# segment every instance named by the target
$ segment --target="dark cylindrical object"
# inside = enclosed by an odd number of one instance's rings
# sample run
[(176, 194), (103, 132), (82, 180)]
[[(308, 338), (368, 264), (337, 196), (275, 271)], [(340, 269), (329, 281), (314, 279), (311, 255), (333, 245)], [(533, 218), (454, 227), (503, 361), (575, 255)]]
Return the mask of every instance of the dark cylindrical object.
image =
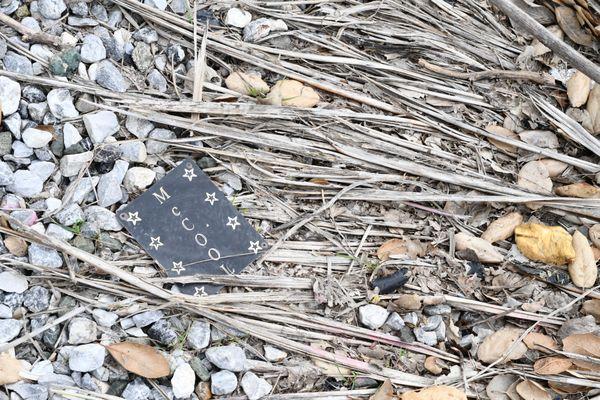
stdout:
[(387, 294), (392, 293), (396, 290), (404, 285), (408, 280), (407, 274), (408, 270), (407, 268), (403, 268), (390, 275), (383, 277), (377, 279), (372, 282), (372, 289), (379, 288), (379, 294)]

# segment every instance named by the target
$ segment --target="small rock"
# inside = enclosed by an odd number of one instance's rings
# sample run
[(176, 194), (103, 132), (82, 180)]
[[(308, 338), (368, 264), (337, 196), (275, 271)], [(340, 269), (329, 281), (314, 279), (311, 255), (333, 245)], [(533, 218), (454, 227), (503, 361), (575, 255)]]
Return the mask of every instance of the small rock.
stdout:
[(132, 36), (132, 38), (138, 41), (141, 41), (147, 44), (150, 44), (158, 41), (158, 36), (157, 31), (149, 27), (143, 27), (135, 32)]
[[(31, 312), (35, 313), (47, 310), (49, 306), (50, 302), (50, 295), (49, 291), (45, 288), (40, 286), (34, 286), (25, 292), (23, 298), (23, 305), (31, 311)], [(30, 247), (34, 245), (33, 242)]]
[(43, 186), (43, 182), (37, 175), (30, 171), (26, 170), (19, 170), (14, 173), (14, 182), (8, 186), (8, 190), (22, 197), (26, 198), (35, 196), (41, 193)]
[(415, 335), (417, 341), (430, 346), (435, 346), (437, 343), (437, 337), (436, 332), (430, 331), (426, 331), (421, 327), (417, 328), (416, 327), (413, 331)]
[(193, 370), (188, 363), (183, 363), (178, 366), (175, 371), (171, 379), (173, 394), (176, 398), (187, 398), (194, 392), (195, 382), (195, 374)]
[(33, 150), (22, 142), (18, 141), (14, 141), (12, 144), (13, 154), (14, 157), (21, 158), (26, 158), (30, 157), (33, 153)]
[(30, 165), (28, 169), (35, 174), (44, 182), (55, 172), (56, 166), (54, 163), (47, 161), (33, 161)]
[(167, 90), (167, 81), (165, 77), (157, 70), (153, 69), (148, 75), (146, 79), (150, 87), (151, 88), (161, 93), (165, 93)]
[(264, 351), (264, 355), (267, 360), (271, 362), (280, 362), (284, 360), (287, 356), (286, 352), (272, 346), (268, 345), (264, 345), (263, 347)]
[(89, 319), (81, 317), (77, 317), (72, 319), (69, 323), (69, 333), (68, 340), (69, 344), (83, 344), (92, 342), (97, 339), (97, 326), (95, 322)]
[(167, 4), (166, 0), (144, 0), (144, 4), (162, 11), (166, 10)]
[(88, 151), (82, 153), (66, 155), (61, 158), (60, 165), (60, 170), (62, 175), (66, 177), (70, 177), (77, 176), (80, 172), (82, 168), (88, 166), (92, 160), (94, 156), (93, 152)]
[(248, 11), (245, 11), (238, 8), (232, 8), (228, 10), (225, 21), (225, 25), (234, 26), (239, 28), (243, 28), (251, 22), (252, 16)]
[(206, 350), (205, 354), (207, 359), (214, 365), (221, 369), (237, 372), (243, 371), (246, 360), (245, 353), (241, 347), (234, 345), (226, 345), (228, 346), (213, 347)]
[(0, 304), (0, 319), (8, 319), (12, 318), (13, 314), (13, 313), (11, 308), (3, 304)]
[(264, 379), (259, 377), (252, 372), (248, 371), (244, 375), (241, 380), (241, 385), (244, 392), (249, 400), (257, 400), (269, 394), (272, 389), (272, 385)]
[(15, 271), (5, 271), (0, 274), (0, 291), (11, 293), (22, 293), (28, 289), (28, 282), (25, 276)]
[(0, 104), (2, 104), (2, 112), (3, 116), (7, 116), (14, 113), (18, 110), (21, 97), (21, 88), (20, 84), (7, 77), (0, 76)]
[(64, 145), (65, 149), (67, 149), (74, 145), (78, 143), (82, 140), (82, 137), (78, 130), (70, 123), (65, 123), (63, 127), (63, 137)]
[(119, 145), (119, 149), (121, 152), (121, 158), (126, 161), (131, 162), (135, 162), (140, 163), (146, 161), (147, 155), (146, 147), (143, 142), (137, 141), (132, 141), (130, 142), (126, 142)]
[(56, 224), (49, 224), (49, 225), (46, 230), (46, 235), (65, 241), (71, 240), (74, 236), (74, 233)]
[(449, 305), (445, 304), (440, 304), (436, 305), (426, 306), (423, 310), (425, 314), (429, 316), (438, 315), (450, 315), (452, 311), (451, 307)]
[(93, 371), (99, 368), (103, 365), (106, 354), (105, 348), (99, 344), (92, 343), (74, 347), (69, 354), (69, 368), (74, 371), (85, 372)]
[(103, 207), (99, 206), (91, 206), (85, 209), (84, 214), (86, 221), (99, 229), (107, 231), (120, 231), (122, 228), (115, 214), (111, 211)]
[(76, 72), (78, 68), (80, 61), (80, 55), (76, 48), (71, 48), (60, 53), (52, 57), (49, 62), (49, 69), (53, 75), (62, 76), (69, 76)]
[(40, 148), (45, 146), (51, 141), (53, 137), (52, 133), (48, 132), (49, 131), (33, 128), (27, 128), (22, 134), (22, 138), (24, 143), (31, 148)]
[(63, 0), (38, 0), (38, 9), (41, 15), (45, 18), (55, 20), (60, 18), (63, 12), (67, 10), (67, 8)]
[(0, 161), (0, 186), (4, 186), (13, 184), (14, 182), (14, 174), (12, 170), (8, 164), (4, 162)]
[(21, 322), (17, 320), (13, 319), (0, 319), (0, 344), (9, 342), (15, 338), (20, 333), (21, 329)]
[(121, 73), (111, 62), (107, 60), (102, 60), (97, 65), (97, 69), (96, 73), (95, 80), (99, 85), (106, 89), (112, 90), (121, 93), (125, 92), (129, 86), (129, 85)]
[(60, 224), (67, 226), (71, 226), (84, 220), (84, 215), (83, 211), (79, 205), (75, 203), (71, 203), (65, 207), (59, 212), (54, 215)]
[(413, 326), (417, 325), (419, 319), (417, 314), (413, 312), (404, 315), (403, 319), (406, 325), (407, 324)]
[(33, 384), (29, 383), (19, 382), (11, 385), (7, 385), (6, 388), (18, 394), (19, 398), (25, 400), (44, 400), (48, 399), (48, 390), (46, 386), (39, 384)]
[(83, 121), (88, 134), (94, 143), (102, 143), (108, 137), (119, 131), (119, 123), (116, 114), (110, 111), (99, 111), (99, 112), (87, 114), (83, 116)]
[(165, 345), (170, 345), (174, 344), (177, 340), (177, 333), (171, 328), (171, 324), (165, 320), (160, 320), (153, 324), (147, 332), (149, 337)]
[(398, 330), (403, 329), (401, 328), (405, 326), (405, 323), (401, 316), (396, 312), (392, 312), (394, 313), (391, 313), (385, 324), (391, 328), (393, 330)]
[(125, 161), (121, 160), (117, 160), (112, 171), (101, 176), (99, 181), (97, 190), (98, 200), (98, 205), (102, 207), (107, 207), (118, 202), (122, 199), (121, 183), (122, 183), (128, 169), (129, 164)]
[(164, 317), (164, 312), (157, 310), (151, 310), (153, 311), (148, 311), (137, 314), (132, 317), (132, 320), (138, 328), (143, 328), (152, 324), (158, 321)]
[(26, 75), (33, 75), (33, 70), (31, 61), (26, 57), (11, 51), (8, 51), (3, 60), (5, 69), (8, 71)]
[(187, 337), (187, 342), (190, 347), (195, 350), (201, 350), (205, 348), (210, 344), (211, 328), (209, 323), (204, 321), (194, 321), (191, 326), (188, 332)]
[(174, 64), (178, 64), (182, 62), (185, 58), (185, 53), (183, 49), (180, 45), (171, 43), (173, 44), (168, 45), (165, 52), (168, 60)]
[(223, 395), (232, 393), (237, 387), (237, 378), (235, 374), (229, 371), (225, 370), (211, 374), (211, 392), (215, 395)]
[(147, 137), (150, 132), (154, 129), (154, 124), (150, 121), (133, 116), (128, 115), (125, 122), (125, 126), (127, 130), (138, 138), (142, 139)]
[(102, 309), (94, 309), (92, 313), (93, 317), (97, 324), (103, 327), (109, 328), (113, 326), (119, 318), (117, 314), (112, 312), (106, 311)]
[[(176, 139), (176, 135), (172, 131), (165, 129), (160, 128), (156, 128), (149, 133), (149, 138), (154, 139), (167, 140), (171, 140)], [(147, 154), (158, 154), (162, 153), (168, 149), (169, 145), (166, 143), (159, 142), (155, 140), (149, 140), (147, 143)]]
[(128, 192), (132, 193), (141, 191), (149, 186), (153, 183), (157, 173), (150, 169), (141, 167), (133, 167), (127, 171), (123, 183)]
[(29, 262), (34, 265), (50, 268), (60, 268), (63, 264), (63, 260), (60, 254), (57, 250), (35, 243), (31, 243), (28, 248), (28, 252)]
[(386, 321), (389, 315), (388, 311), (384, 308), (380, 306), (373, 304), (369, 304), (359, 308), (359, 319), (362, 324), (367, 327), (371, 329), (377, 329), (381, 327)]
[(150, 389), (144, 382), (141, 378), (137, 378), (128, 384), (124, 390), (121, 395), (125, 400), (148, 400), (151, 393)]
[(29, 103), (27, 106), (27, 110), (29, 115), (29, 119), (37, 123), (42, 123), (45, 116), (48, 111), (48, 106), (46, 102), (40, 103)]
[(55, 117), (60, 120), (64, 118), (73, 118), (79, 116), (79, 113), (73, 104), (73, 100), (68, 89), (57, 88), (50, 91), (47, 96), (47, 100), (50, 110)]
[(142, 72), (146, 72), (153, 64), (153, 56), (151, 50), (150, 45), (143, 42), (139, 42), (135, 47), (131, 55), (133, 61), (138, 70)]

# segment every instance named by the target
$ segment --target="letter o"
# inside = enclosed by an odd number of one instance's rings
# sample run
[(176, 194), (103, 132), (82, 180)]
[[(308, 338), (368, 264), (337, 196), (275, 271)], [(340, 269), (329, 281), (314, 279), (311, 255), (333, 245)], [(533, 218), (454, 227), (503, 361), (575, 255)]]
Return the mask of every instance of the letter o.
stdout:
[[(219, 260), (221, 257), (220, 252), (215, 248), (210, 248), (208, 251), (208, 256), (213, 260)], [(215, 253), (216, 253), (216, 256), (212, 255)]]
[[(203, 247), (204, 246), (207, 244), (207, 240), (206, 236), (200, 233), (199, 233), (195, 235), (195, 240), (197, 244)], [(200, 240), (201, 238), (202, 242)]]

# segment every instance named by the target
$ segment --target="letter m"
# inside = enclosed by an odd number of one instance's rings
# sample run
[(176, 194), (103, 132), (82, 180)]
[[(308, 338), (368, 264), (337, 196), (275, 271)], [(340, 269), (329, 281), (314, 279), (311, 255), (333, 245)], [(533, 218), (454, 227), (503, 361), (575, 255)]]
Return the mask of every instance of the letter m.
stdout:
[(158, 200), (161, 205), (168, 199), (170, 198), (170, 195), (166, 192), (162, 186), (161, 186), (159, 190), (160, 193), (153, 193), (153, 196)]

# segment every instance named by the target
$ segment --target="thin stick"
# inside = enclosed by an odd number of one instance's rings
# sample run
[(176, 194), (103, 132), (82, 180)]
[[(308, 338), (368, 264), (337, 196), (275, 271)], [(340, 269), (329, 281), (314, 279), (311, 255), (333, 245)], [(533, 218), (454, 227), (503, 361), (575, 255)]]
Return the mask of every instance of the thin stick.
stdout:
[(23, 35), (23, 40), (27, 42), (34, 43), (40, 43), (49, 44), (53, 46), (60, 47), (61, 45), (61, 40), (59, 37), (42, 32), (37, 32), (23, 25), (19, 22), (10, 17), (6, 14), (0, 13), (0, 23), (4, 24), (14, 29), (18, 32)]

